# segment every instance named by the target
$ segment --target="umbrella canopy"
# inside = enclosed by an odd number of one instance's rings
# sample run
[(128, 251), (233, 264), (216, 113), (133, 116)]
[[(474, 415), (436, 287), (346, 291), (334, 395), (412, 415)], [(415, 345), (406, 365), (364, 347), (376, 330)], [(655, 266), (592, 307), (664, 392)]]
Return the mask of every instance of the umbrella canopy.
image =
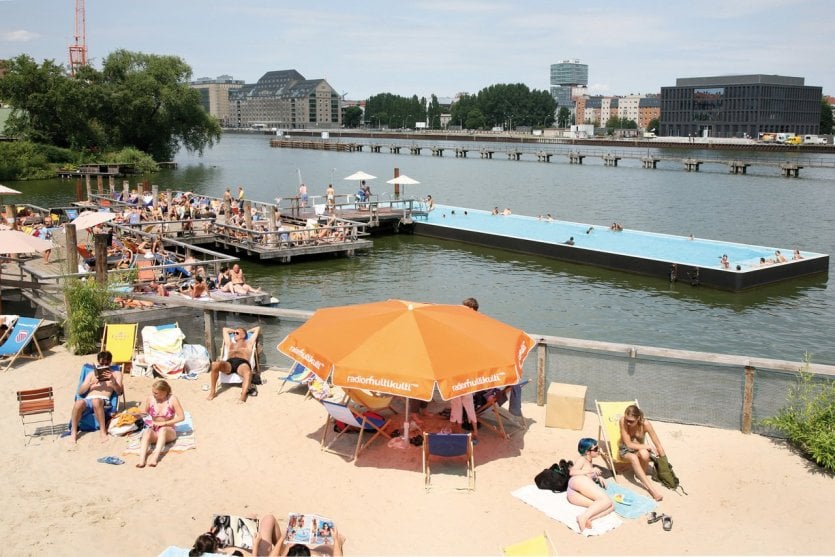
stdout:
[(288, 335), (277, 347), (280, 352), (303, 364), (324, 380), (330, 375), (333, 385), (370, 390), (429, 401), (436, 386), (444, 400), (486, 389), (514, 384), (522, 378), (522, 363), (536, 342), (526, 333), (462, 305), (429, 304), (397, 300), (320, 309), (304, 324)]
[(70, 223), (75, 225), (77, 229), (87, 229), (114, 219), (117, 215), (111, 212), (84, 211)]
[(1, 184), (0, 185), (0, 196), (5, 195), (7, 195), (20, 194), (21, 192), (5, 186)]
[(392, 184), (409, 185), (413, 185), (420, 184), (420, 182), (412, 178), (405, 175), (401, 175), (397, 177), (389, 180), (388, 179), (387, 183)]
[(348, 180), (358, 181), (363, 180), (371, 180), (376, 178), (376, 176), (371, 175), (363, 171), (358, 171), (343, 179)]
[(42, 252), (53, 248), (52, 242), (15, 230), (0, 230), (0, 254), (20, 254), (38, 252)]

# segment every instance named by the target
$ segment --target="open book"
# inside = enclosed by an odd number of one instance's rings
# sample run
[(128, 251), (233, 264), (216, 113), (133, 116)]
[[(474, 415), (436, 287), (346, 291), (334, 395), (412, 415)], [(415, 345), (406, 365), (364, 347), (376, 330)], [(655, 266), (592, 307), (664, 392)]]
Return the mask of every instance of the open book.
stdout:
[(333, 521), (327, 518), (311, 514), (289, 513), (288, 520), (286, 542), (289, 546), (296, 544), (301, 544), (309, 546), (333, 545)]
[(243, 549), (249, 551), (253, 550), (253, 540), (259, 528), (259, 520), (255, 518), (244, 517), (233, 515), (213, 515), (212, 531), (218, 540), (220, 547), (234, 547)]

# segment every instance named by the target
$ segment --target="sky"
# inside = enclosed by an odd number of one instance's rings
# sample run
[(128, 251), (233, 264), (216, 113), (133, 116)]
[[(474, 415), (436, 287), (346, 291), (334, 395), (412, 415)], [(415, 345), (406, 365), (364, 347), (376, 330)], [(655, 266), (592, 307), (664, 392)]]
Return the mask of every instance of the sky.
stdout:
[[(212, 0), (86, 0), (86, 31), (89, 62), (100, 69), (104, 57), (118, 49), (180, 57), (193, 69), (193, 78), (227, 76), (253, 84), (267, 71), (294, 69), (308, 79), (324, 79), (348, 100), (361, 100), (380, 93), (424, 97), (452, 97), (461, 92), (475, 93), (493, 84), (523, 83), (532, 89), (549, 90), (550, 64), (572, 59), (588, 65), (590, 94), (623, 95), (660, 92), (661, 86), (674, 86), (677, 78), (761, 73), (805, 78), (805, 85), (822, 86), (824, 94), (835, 95), (835, 47), (830, 0), (703, 0), (696, 2), (657, 0), (570, 2), (555, 0), (356, 0), (350, 1)], [(0, 0), (0, 59), (27, 54), (40, 63), (47, 58), (66, 65), (74, 33), (75, 0)]]

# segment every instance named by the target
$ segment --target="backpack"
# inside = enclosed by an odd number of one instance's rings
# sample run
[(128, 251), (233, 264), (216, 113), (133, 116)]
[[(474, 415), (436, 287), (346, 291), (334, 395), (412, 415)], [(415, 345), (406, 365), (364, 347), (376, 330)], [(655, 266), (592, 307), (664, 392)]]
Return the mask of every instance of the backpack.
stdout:
[[(657, 478), (660, 483), (671, 490), (677, 490), (680, 486), (680, 481), (672, 469), (672, 466), (666, 456), (659, 456), (652, 454), (651, 458), (654, 464)], [(682, 491), (686, 494), (683, 487), (681, 487)]]
[(570, 475), (569, 470), (573, 465), (573, 461), (567, 461), (562, 458), (559, 462), (554, 464), (548, 468), (543, 470), (535, 476), (534, 482), (539, 489), (545, 489), (554, 492), (564, 492), (567, 488)]

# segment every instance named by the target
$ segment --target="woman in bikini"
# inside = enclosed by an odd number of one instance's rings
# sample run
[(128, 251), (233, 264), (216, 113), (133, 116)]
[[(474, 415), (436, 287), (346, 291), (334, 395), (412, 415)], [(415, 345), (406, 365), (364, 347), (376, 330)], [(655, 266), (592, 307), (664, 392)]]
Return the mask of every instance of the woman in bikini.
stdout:
[[(629, 405), (620, 420), (620, 426), (621, 438), (619, 442), (619, 456), (631, 464), (634, 474), (645, 488), (656, 501), (660, 501), (664, 498), (648, 478), (646, 471), (650, 463), (650, 454), (653, 452), (659, 456), (664, 456), (665, 452), (651, 423), (644, 416), (642, 410), (635, 405)], [(646, 443), (648, 434), (652, 444)]]
[[(157, 465), (163, 449), (167, 443), (173, 442), (177, 436), (174, 426), (184, 420), (184, 411), (178, 398), (171, 393), (171, 388), (167, 381), (160, 379), (152, 383), (152, 394), (142, 403), (141, 410), (145, 417), (145, 428), (142, 434), (140, 453), (140, 460), (135, 466), (142, 469), (147, 464), (153, 468)], [(147, 454), (151, 443), (155, 443), (155, 448), (149, 460)]]
[(612, 501), (604, 490), (606, 484), (592, 463), (593, 459), (599, 455), (599, 446), (597, 440), (590, 438), (582, 438), (578, 444), (578, 449), (581, 459), (571, 467), (567, 493), (567, 498), (569, 502), (575, 505), (586, 507), (586, 511), (577, 516), (577, 523), (581, 532), (586, 529), (592, 527), (593, 520), (611, 513), (614, 508)]

